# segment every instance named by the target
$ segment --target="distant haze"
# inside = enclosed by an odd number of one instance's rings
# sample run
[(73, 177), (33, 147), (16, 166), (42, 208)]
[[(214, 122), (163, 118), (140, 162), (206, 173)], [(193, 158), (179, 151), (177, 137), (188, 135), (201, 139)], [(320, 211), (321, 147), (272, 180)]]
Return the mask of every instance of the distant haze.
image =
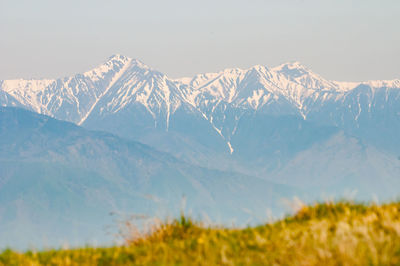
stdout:
[(114, 1), (102, 0), (76, 1), (30, 0), (0, 0), (0, 79), (27, 78), (52, 78), (61, 77), (88, 70), (104, 61), (111, 55), (117, 53), (139, 59), (172, 77), (192, 76), (197, 73), (220, 70), (227, 67), (237, 67), (246, 68), (258, 64), (272, 67), (284, 62), (299, 61), (328, 79), (343, 81), (353, 81), (400, 78), (400, 1), (396, 0), (244, 0), (193, 1), (183, 0)]

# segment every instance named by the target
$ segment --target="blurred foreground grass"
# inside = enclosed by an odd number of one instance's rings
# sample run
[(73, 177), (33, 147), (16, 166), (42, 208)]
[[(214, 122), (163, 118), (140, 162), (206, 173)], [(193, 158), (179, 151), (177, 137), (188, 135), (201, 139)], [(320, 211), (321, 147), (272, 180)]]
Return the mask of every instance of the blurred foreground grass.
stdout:
[(394, 203), (382, 205), (368, 205), (340, 202), (319, 204), (302, 207), (295, 215), (273, 223), (244, 229), (208, 228), (183, 216), (173, 222), (160, 224), (147, 234), (138, 237), (134, 230), (132, 235), (125, 246), (105, 248), (86, 248), (66, 250), (55, 250), (20, 253), (9, 250), (0, 253), (0, 265), (400, 265), (400, 203)]

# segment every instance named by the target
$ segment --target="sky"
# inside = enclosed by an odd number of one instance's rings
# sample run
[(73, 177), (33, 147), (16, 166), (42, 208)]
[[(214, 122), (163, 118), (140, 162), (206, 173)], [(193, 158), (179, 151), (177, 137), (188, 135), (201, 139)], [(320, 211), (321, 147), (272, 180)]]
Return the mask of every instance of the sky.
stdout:
[(100, 64), (113, 54), (119, 54), (138, 59), (173, 78), (189, 76), (199, 73), (212, 72), (231, 67), (247, 68), (259, 64), (271, 67), (290, 61), (299, 61), (327, 79), (343, 81), (356, 81), (400, 78), (400, 0), (239, 0), (143, 0), (139, 1), (105, 0), (0, 0), (0, 79), (29, 78), (58, 78), (86, 71)]

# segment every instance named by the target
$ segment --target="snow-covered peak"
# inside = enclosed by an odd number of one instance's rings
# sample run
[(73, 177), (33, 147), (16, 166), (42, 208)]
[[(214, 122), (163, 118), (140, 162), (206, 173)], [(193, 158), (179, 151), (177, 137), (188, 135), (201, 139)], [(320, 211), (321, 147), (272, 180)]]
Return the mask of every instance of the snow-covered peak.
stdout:
[(137, 59), (133, 59), (119, 54), (115, 54), (108, 58), (104, 63), (97, 67), (84, 73), (84, 76), (88, 77), (93, 81), (103, 80), (108, 76), (121, 75), (121, 70), (127, 71), (134, 69), (137, 71), (138, 69), (146, 71), (155, 71), (141, 61)]
[(108, 61), (119, 61), (123, 62), (124, 61), (128, 61), (132, 59), (130, 58), (120, 54), (114, 54), (110, 56), (107, 60)]
[(55, 80), (49, 80), (45, 79), (41, 80), (28, 80), (18, 79), (16, 80), (4, 80), (1, 84), (0, 89), (6, 92), (18, 101), (21, 105), (26, 107), (28, 109), (34, 110), (40, 113), (49, 114), (43, 104), (43, 93), (46, 88), (50, 86), (56, 82)]
[(311, 73), (311, 70), (309, 69), (298, 61), (294, 61), (294, 62), (285, 63), (271, 69), (273, 71), (283, 74), (287, 76), (290, 76), (294, 78), (298, 77)]
[(288, 62), (281, 64), (280, 65), (275, 67), (275, 69), (306, 69), (308, 68), (299, 61), (291, 61), (289, 62)]
[(261, 72), (269, 71), (269, 68), (267, 66), (261, 65), (255, 65), (252, 67), (248, 69), (251, 70), (255, 70)]
[(333, 91), (340, 92), (345, 90), (344, 87), (339, 86), (337, 82), (330, 81), (315, 73), (307, 67), (297, 61), (294, 62), (287, 63), (271, 69), (274, 72), (279, 76), (284, 77), (284, 79), (277, 77), (282, 81), (285, 79), (288, 80), (283, 82), (284, 87), (289, 88), (293, 88), (292, 84), (293, 85), (298, 85), (302, 86), (309, 95), (309, 90), (320, 91)]
[(99, 66), (95, 68), (84, 73), (84, 76), (89, 78), (93, 81), (97, 81), (105, 78), (106, 75), (109, 75), (110, 72), (115, 73), (119, 72), (120, 68), (121, 69), (132, 61), (133, 60), (129, 58), (121, 55), (114, 55), (110, 57), (109, 56), (108, 60)]
[(339, 90), (344, 92), (349, 91), (355, 88), (361, 84), (360, 82), (345, 82), (333, 81), (333, 83), (334, 83), (341, 89)]
[(334, 83), (338, 85), (342, 91), (349, 91), (354, 89), (360, 85), (364, 85), (369, 86), (374, 89), (383, 88), (393, 89), (397, 88), (396, 89), (400, 88), (400, 79), (396, 79), (392, 80), (373, 80), (362, 82), (342, 82), (334, 81)]
[(140, 60), (138, 59), (131, 59), (131, 63), (132, 65), (137, 67), (138, 68), (139, 68), (151, 71), (160, 73), (160, 72), (147, 65)]
[(16, 79), (14, 80), (4, 80), (2, 84), (2, 89), (7, 92), (10, 93), (14, 91), (28, 91), (26, 90), (33, 91), (39, 91), (46, 87), (55, 81), (55, 80), (50, 79), (34, 80), (32, 79), (28, 80), (20, 79)]
[(393, 80), (376, 80), (364, 82), (362, 84), (368, 85), (374, 88), (380, 88), (384, 87), (389, 88), (400, 88), (400, 79), (395, 79)]

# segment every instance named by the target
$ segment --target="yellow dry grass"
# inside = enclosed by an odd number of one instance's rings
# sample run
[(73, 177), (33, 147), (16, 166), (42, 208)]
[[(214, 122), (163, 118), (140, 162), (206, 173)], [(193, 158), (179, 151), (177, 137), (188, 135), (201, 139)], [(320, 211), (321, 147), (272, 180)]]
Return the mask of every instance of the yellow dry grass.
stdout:
[(393, 203), (382, 205), (368, 205), (340, 202), (317, 204), (310, 206), (305, 206), (292, 216), (274, 223), (245, 229), (208, 228), (183, 216), (173, 222), (161, 223), (153, 228), (148, 234), (140, 234), (133, 230), (134, 236), (128, 237), (126, 246), (104, 248), (89, 248), (20, 253), (9, 250), (3, 251), (0, 255), (0, 265), (400, 265), (400, 203)]

